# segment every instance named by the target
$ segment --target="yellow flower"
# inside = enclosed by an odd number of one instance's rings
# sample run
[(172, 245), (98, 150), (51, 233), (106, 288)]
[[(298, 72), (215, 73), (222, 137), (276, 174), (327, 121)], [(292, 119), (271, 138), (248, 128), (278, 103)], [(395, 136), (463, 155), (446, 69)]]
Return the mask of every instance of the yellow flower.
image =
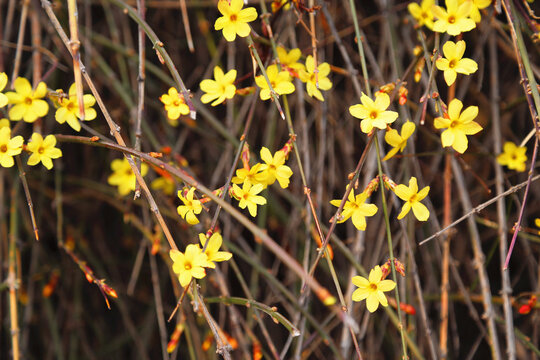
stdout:
[(281, 9), (282, 10), (289, 10), (291, 3), (292, 0), (273, 0), (271, 5), (272, 9), (273, 14), (274, 13)]
[(5, 87), (8, 81), (8, 78), (5, 72), (1, 72), (3, 73), (0, 73), (0, 107), (1, 108), (5, 107), (8, 103), (8, 97), (4, 94), (1, 91), (4, 90)]
[(366, 304), (368, 311), (372, 313), (375, 312), (380, 304), (384, 307), (389, 306), (384, 292), (390, 291), (395, 288), (396, 284), (393, 280), (382, 280), (382, 271), (379, 265), (370, 270), (369, 279), (367, 279), (361, 276), (354, 276), (352, 279), (353, 284), (359, 287), (352, 293), (352, 301), (361, 301), (366, 299)]
[(393, 111), (386, 111), (386, 110), (390, 104), (390, 97), (385, 93), (377, 92), (375, 96), (375, 101), (374, 101), (362, 92), (361, 103), (349, 107), (349, 111), (351, 115), (362, 120), (360, 125), (363, 132), (368, 134), (372, 131), (373, 127), (380, 129), (385, 129), (387, 125), (394, 122), (398, 118), (398, 113)]
[(246, 37), (250, 34), (251, 29), (248, 23), (255, 20), (258, 15), (256, 9), (251, 7), (242, 10), (243, 4), (243, 0), (220, 0), (218, 3), (218, 9), (223, 16), (216, 20), (214, 26), (215, 30), (222, 30), (223, 35), (227, 41), (234, 41), (237, 35), (241, 37)]
[(177, 207), (177, 211), (180, 216), (188, 222), (188, 224), (193, 225), (200, 223), (195, 214), (200, 214), (202, 210), (202, 205), (200, 201), (194, 198), (195, 187), (190, 188), (185, 197), (182, 195), (182, 191), (180, 189), (177, 194), (179, 198), (184, 204)]
[(261, 165), (259, 169), (261, 171), (255, 177), (257, 182), (267, 186), (272, 185), (277, 180), (282, 188), (288, 187), (289, 183), (289, 179), (293, 173), (290, 167), (284, 165), (286, 160), (284, 151), (279, 150), (272, 156), (271, 152), (265, 146), (260, 150), (261, 159), (266, 163)]
[(500, 165), (507, 166), (509, 169), (514, 170), (521, 172), (526, 170), (526, 163), (527, 158), (526, 153), (526, 147), (518, 147), (512, 142), (506, 142), (503, 146), (503, 153), (497, 156), (497, 161)]
[[(223, 251), (219, 251), (222, 244), (222, 236), (218, 233), (214, 233), (209, 239), (208, 247), (207, 245), (205, 252), (207, 256), (209, 262), (220, 262), (229, 260), (233, 255), (229, 252)], [(207, 239), (205, 234), (201, 233), (200, 232), (199, 237), (201, 248), (204, 248)]]
[[(56, 111), (55, 116), (57, 122), (61, 124), (66, 122), (76, 131), (80, 131), (81, 127), (78, 119), (81, 119), (78, 100), (76, 92), (76, 87), (75, 83), (70, 86), (68, 93), (68, 97), (60, 97), (58, 103), (59, 107)], [(89, 121), (95, 119), (97, 115), (96, 111), (92, 107), (95, 103), (95, 98), (89, 94), (83, 94), (83, 100), (85, 115), (84, 120)]]
[(206, 93), (201, 96), (201, 101), (206, 104), (213, 101), (211, 105), (215, 106), (223, 102), (227, 99), (231, 99), (234, 97), (236, 90), (234, 83), (237, 75), (237, 70), (233, 69), (224, 74), (223, 70), (219, 66), (215, 66), (214, 71), (214, 80), (208, 79), (204, 79), (200, 84), (200, 89)]
[(174, 192), (176, 185), (174, 181), (171, 176), (162, 175), (152, 181), (150, 187), (155, 190), (162, 190), (164, 194), (168, 195), (172, 195)]
[(404, 184), (397, 185), (394, 189), (395, 194), (401, 199), (407, 202), (403, 206), (401, 211), (397, 218), (401, 219), (412, 209), (415, 216), (419, 221), (426, 221), (429, 217), (429, 211), (426, 206), (419, 202), (422, 200), (428, 195), (430, 188), (429, 186), (423, 188), (422, 190), (418, 191), (417, 179), (415, 177), (411, 177), (409, 181), (409, 186), (403, 185)]
[(320, 91), (321, 90), (328, 90), (332, 88), (332, 83), (327, 77), (330, 72), (330, 65), (325, 62), (322, 63), (317, 66), (318, 73), (315, 72), (315, 62), (311, 54), (306, 58), (305, 69), (300, 69), (299, 75), (301, 80), (306, 83), (307, 92), (309, 96), (314, 97), (321, 101), (325, 101)]
[(439, 6), (434, 5), (432, 8), (432, 12), (437, 19), (432, 27), (434, 31), (443, 33), (446, 32), (450, 35), (455, 36), (460, 34), (460, 33), (469, 31), (476, 27), (475, 22), (469, 17), (472, 9), (472, 1), (468, 0), (460, 4), (459, 5), (458, 0), (445, 0), (447, 10)]
[[(112, 161), (111, 166), (113, 172), (108, 178), (108, 183), (113, 186), (118, 186), (118, 191), (121, 196), (127, 195), (130, 192), (135, 190), (136, 186), (136, 177), (132, 170), (128, 161), (125, 157), (121, 159), (116, 159)], [(145, 176), (148, 171), (148, 166), (142, 162), (140, 170), (142, 176)]]
[(385, 135), (385, 141), (393, 147), (387, 154), (383, 159), (383, 161), (387, 160), (393, 157), (398, 151), (402, 153), (406, 146), (408, 138), (410, 138), (414, 132), (416, 127), (413, 122), (408, 121), (401, 127), (401, 135), (394, 129), (387, 131)]
[(207, 254), (203, 253), (199, 246), (195, 244), (190, 244), (186, 246), (185, 254), (177, 250), (173, 249), (169, 251), (169, 255), (173, 262), (173, 272), (178, 275), (179, 281), (182, 287), (186, 287), (191, 282), (192, 278), (201, 279), (205, 277), (206, 275), (205, 267), (212, 268), (216, 268), (213, 263), (208, 261)]
[[(266, 70), (267, 75), (273, 89), (276, 93), (280, 95), (293, 93), (295, 91), (295, 87), (290, 80), (290, 76), (288, 71), (278, 71), (277, 65), (270, 65)], [(257, 85), (261, 88), (260, 95), (261, 100), (267, 100), (271, 98), (271, 92), (268, 83), (263, 75), (258, 75), (255, 79)]]
[(432, 11), (432, 7), (436, 2), (433, 0), (423, 0), (419, 6), (417, 3), (413, 2), (408, 5), (408, 9), (410, 13), (416, 20), (419, 26), (425, 25), (428, 29), (432, 30), (434, 22), (433, 21), (434, 17)]
[(234, 196), (239, 200), (239, 208), (244, 209), (247, 207), (251, 216), (254, 217), (257, 215), (257, 205), (262, 205), (266, 204), (266, 198), (257, 195), (264, 189), (264, 185), (259, 183), (252, 186), (250, 183), (245, 182), (242, 188), (235, 184), (234, 183), (232, 188)]
[(448, 106), (448, 114), (443, 117), (435, 118), (434, 125), (436, 129), (447, 128), (441, 135), (442, 146), (445, 147), (452, 146), (458, 153), (464, 153), (468, 146), (468, 141), (466, 135), (472, 135), (481, 131), (482, 127), (477, 123), (472, 120), (478, 115), (478, 106), (469, 106), (461, 113), (463, 106), (462, 102), (457, 99), (453, 99)]
[(482, 9), (486, 8), (491, 4), (491, 0), (459, 0), (460, 5), (462, 2), (466, 1), (470, 1), (472, 2), (472, 6), (470, 14), (470, 18), (476, 23), (479, 23), (481, 20), (481, 15), (479, 10)]
[(24, 140), (22, 136), (16, 136), (11, 139), (11, 129), (8, 127), (2, 127), (0, 130), (0, 165), (7, 168), (12, 167), (14, 164), (13, 156), (21, 153)]
[(261, 163), (257, 163), (249, 169), (243, 168), (237, 169), (236, 172), (236, 176), (232, 178), (231, 182), (235, 184), (241, 184), (247, 182), (251, 184), (255, 184), (259, 183), (257, 180), (257, 176), (260, 172), (260, 168), (262, 165)]
[(280, 64), (287, 69), (292, 69), (297, 72), (305, 69), (304, 64), (298, 62), (302, 54), (299, 48), (292, 49), (288, 52), (283, 46), (277, 46), (277, 52)]
[(27, 146), (27, 150), (28, 150), (32, 153), (28, 160), (27, 164), (31, 166), (37, 165), (40, 161), (49, 171), (53, 167), (53, 163), (51, 159), (55, 159), (62, 156), (62, 151), (55, 147), (56, 143), (56, 139), (54, 135), (48, 135), (43, 139), (42, 135), (38, 133), (33, 133), (30, 141)]
[(159, 98), (161, 102), (165, 105), (165, 110), (167, 111), (167, 115), (169, 119), (174, 120), (178, 119), (182, 115), (186, 115), (190, 113), (189, 107), (185, 102), (183, 95), (179, 94), (176, 88), (172, 87), (168, 90), (168, 94), (164, 94)]
[[(354, 225), (358, 230), (364, 231), (366, 228), (366, 221), (365, 217), (369, 216), (373, 216), (377, 211), (377, 206), (374, 204), (366, 204), (365, 202), (367, 199), (368, 195), (365, 191), (355, 196), (354, 193), (354, 189), (351, 189), (347, 200), (344, 206), (341, 214), (341, 218), (337, 223), (342, 223), (351, 218)], [(339, 207), (341, 200), (337, 199), (329, 202), (334, 206)]]
[(5, 94), (8, 98), (8, 104), (15, 104), (9, 111), (9, 118), (13, 121), (17, 121), (22, 119), (26, 122), (33, 122), (39, 118), (45, 116), (49, 109), (48, 103), (44, 100), (41, 99), (47, 95), (47, 87), (44, 82), (40, 82), (37, 86), (35, 92), (32, 88), (28, 80), (24, 78), (20, 77), (15, 80), (14, 85), (15, 92), (9, 92)]
[(445, 58), (440, 58), (436, 60), (436, 66), (439, 70), (444, 71), (444, 77), (448, 86), (451, 86), (456, 80), (457, 73), (468, 75), (477, 71), (478, 67), (477, 63), (473, 60), (468, 58), (462, 58), (464, 54), (466, 47), (465, 41), (461, 40), (456, 43), (448, 40), (443, 46), (443, 51)]

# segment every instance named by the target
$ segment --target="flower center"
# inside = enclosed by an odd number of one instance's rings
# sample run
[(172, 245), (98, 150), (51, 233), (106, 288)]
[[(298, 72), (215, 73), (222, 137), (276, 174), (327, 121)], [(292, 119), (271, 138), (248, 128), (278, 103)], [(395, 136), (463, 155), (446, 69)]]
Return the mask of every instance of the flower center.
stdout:
[(458, 126), (459, 124), (459, 122), (455, 120), (450, 123), (450, 128), (454, 128)]
[(33, 98), (27, 97), (24, 99), (24, 103), (27, 105), (31, 105), (33, 100), (31, 99)]
[(236, 22), (237, 20), (237, 16), (236, 14), (232, 14), (231, 16), (230, 14), (230, 21), (232, 22)]
[(456, 59), (452, 59), (449, 63), (449, 68), (453, 68), (457, 65), (457, 61)]
[(249, 193), (244, 193), (242, 197), (244, 199), (247, 201), (249, 197)]
[(2, 144), (0, 147), (0, 152), (5, 153), (6, 153), (8, 149), (7, 144)]
[(192, 269), (192, 264), (188, 262), (186, 262), (184, 266), (184, 269), (188, 271)]
[(42, 147), (44, 146), (40, 146), (38, 149), (38, 153), (41, 154), (43, 154), (45, 149)]
[(371, 113), (370, 111), (369, 117), (374, 120), (378, 117), (378, 112), (376, 111), (372, 111)]
[(410, 202), (412, 203), (417, 201), (417, 194), (414, 194), (410, 197), (409, 202)]
[(453, 24), (457, 21), (456, 20), (455, 16), (452, 15), (448, 17), (448, 22), (449, 24)]
[(377, 284), (373, 283), (369, 283), (371, 284), (369, 286), (370, 290), (374, 291), (378, 290)]

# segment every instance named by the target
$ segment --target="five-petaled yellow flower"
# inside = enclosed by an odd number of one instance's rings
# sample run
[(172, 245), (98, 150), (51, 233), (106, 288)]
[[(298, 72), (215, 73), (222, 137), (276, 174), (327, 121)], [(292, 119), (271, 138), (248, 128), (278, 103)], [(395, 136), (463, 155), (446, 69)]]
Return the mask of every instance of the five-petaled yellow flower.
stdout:
[[(113, 186), (118, 186), (118, 190), (119, 194), (123, 196), (128, 194), (136, 189), (136, 177), (132, 170), (128, 161), (125, 157), (121, 159), (114, 159), (111, 164), (111, 168), (113, 172), (108, 178), (108, 183)], [(148, 165), (142, 162), (140, 169), (141, 176), (145, 176), (148, 171)]]
[[(56, 110), (55, 117), (56, 121), (61, 124), (66, 122), (76, 131), (80, 131), (81, 127), (78, 119), (82, 117), (79, 110), (79, 105), (76, 90), (76, 84), (74, 83), (69, 88), (67, 97), (60, 97), (58, 101), (59, 108)], [(84, 120), (89, 121), (95, 119), (97, 115), (96, 111), (92, 107), (96, 101), (93, 95), (89, 94), (83, 94), (84, 113), (85, 112)]]
[(233, 69), (224, 74), (223, 70), (218, 66), (214, 66), (214, 80), (208, 79), (204, 79), (200, 84), (200, 89), (206, 93), (201, 96), (201, 101), (206, 104), (213, 101), (211, 105), (215, 106), (223, 102), (227, 99), (231, 99), (234, 97), (236, 90), (234, 83), (237, 75), (237, 70)]
[(200, 201), (194, 198), (195, 187), (190, 188), (185, 197), (182, 195), (182, 191), (180, 189), (177, 194), (179, 198), (184, 204), (177, 207), (177, 211), (180, 216), (188, 222), (188, 224), (193, 225), (200, 223), (195, 214), (201, 213), (202, 209), (202, 205)]
[(472, 6), (470, 14), (471, 19), (476, 23), (479, 23), (481, 20), (481, 15), (479, 10), (486, 8), (491, 4), (491, 0), (459, 0), (460, 5), (462, 2), (466, 1), (470, 1), (472, 2)]
[(263, 165), (260, 163), (258, 163), (248, 169), (246, 168), (241, 168), (236, 170), (236, 176), (234, 176), (231, 180), (232, 183), (237, 184), (241, 184), (245, 182), (247, 182), (251, 184), (256, 184), (260, 181), (257, 181), (257, 176), (260, 172), (260, 167)]
[(178, 93), (177, 88), (171, 87), (168, 92), (168, 94), (164, 94), (158, 99), (164, 104), (167, 115), (169, 119), (174, 120), (178, 119), (182, 115), (186, 115), (190, 113), (190, 109), (186, 103), (183, 95)]
[[(210, 236), (208, 244), (204, 253), (206, 254), (209, 262), (220, 262), (229, 260), (232, 256), (231, 252), (223, 251), (219, 251), (222, 244), (222, 237), (219, 233), (215, 233)], [(204, 248), (207, 239), (205, 234), (201, 233), (199, 235), (200, 244), (201, 248)]]
[(42, 100), (47, 94), (47, 87), (44, 82), (40, 82), (34, 91), (26, 78), (18, 77), (14, 83), (15, 92), (7, 92), (8, 103), (14, 105), (9, 111), (9, 118), (13, 121), (23, 120), (30, 123), (36, 121), (37, 119), (46, 115), (49, 109), (48, 103), (44, 100)]
[(386, 110), (390, 104), (390, 97), (385, 93), (377, 92), (375, 96), (375, 101), (374, 101), (362, 92), (361, 103), (349, 107), (349, 111), (351, 115), (362, 120), (360, 125), (362, 132), (368, 134), (372, 131), (373, 127), (380, 129), (386, 129), (387, 124), (393, 123), (398, 118), (398, 113), (393, 111), (386, 111)]
[(264, 185), (260, 183), (253, 185), (248, 182), (244, 182), (242, 188), (235, 184), (234, 183), (232, 188), (234, 195), (239, 201), (239, 206), (242, 210), (247, 207), (251, 216), (256, 218), (257, 212), (257, 205), (262, 205), (266, 204), (266, 198), (257, 195), (264, 189)]
[(24, 141), (23, 137), (19, 135), (11, 138), (11, 129), (8, 127), (2, 127), (0, 130), (0, 165), (7, 168), (12, 167), (14, 164), (13, 156), (20, 154), (22, 150), (22, 146)]
[(277, 46), (277, 52), (280, 64), (287, 69), (291, 69), (299, 76), (298, 72), (305, 68), (304, 64), (298, 62), (302, 54), (299, 48), (292, 49), (288, 52), (283, 46)]
[[(377, 211), (377, 206), (374, 204), (365, 204), (369, 193), (363, 192), (355, 196), (354, 193), (354, 189), (351, 189), (347, 200), (343, 208), (340, 219), (337, 223), (342, 223), (351, 218), (354, 225), (358, 230), (364, 231), (366, 228), (366, 221), (365, 217), (369, 216), (373, 216)], [(341, 200), (337, 199), (329, 202), (334, 206), (339, 207)]]
[(0, 73), (0, 108), (5, 107), (8, 103), (8, 99), (6, 95), (2, 93), (2, 92), (7, 84), (8, 80), (8, 78), (5, 72), (1, 72), (3, 73)]
[(214, 26), (215, 30), (222, 30), (223, 35), (227, 41), (234, 41), (237, 35), (241, 37), (247, 37), (250, 33), (251, 29), (248, 23), (255, 20), (258, 15), (256, 9), (252, 7), (242, 9), (243, 5), (243, 0), (220, 0), (218, 3), (218, 9), (223, 16), (216, 20)]
[(520, 147), (516, 146), (513, 142), (506, 142), (503, 146), (503, 153), (497, 156), (497, 161), (500, 165), (507, 166), (509, 169), (514, 170), (521, 172), (526, 170), (526, 163), (527, 157), (526, 153), (527, 149), (526, 147)]
[(468, 0), (460, 4), (458, 0), (446, 0), (446, 10), (439, 6), (434, 5), (432, 8), (432, 12), (437, 19), (432, 27), (434, 31), (443, 33), (446, 32), (450, 35), (455, 36), (460, 34), (460, 33), (469, 31), (476, 27), (475, 22), (470, 17), (472, 6), (472, 0)]
[(482, 127), (477, 123), (473, 121), (478, 114), (478, 106), (468, 106), (462, 113), (463, 103), (457, 99), (453, 99), (448, 106), (448, 114), (442, 117), (435, 118), (434, 125), (436, 129), (447, 129), (441, 135), (441, 139), (443, 147), (452, 146), (458, 153), (464, 153), (468, 146), (467, 135), (472, 135), (481, 131)]
[(432, 30), (434, 22), (433, 23), (434, 17), (432, 11), (432, 7), (435, 3), (435, 0), (422, 0), (420, 6), (417, 2), (412, 2), (408, 5), (408, 9), (410, 13), (415, 19), (419, 26), (425, 25), (428, 29)]
[(439, 70), (444, 71), (444, 78), (448, 86), (451, 86), (456, 80), (457, 73), (468, 75), (477, 71), (478, 67), (477, 63), (473, 60), (468, 58), (463, 58), (466, 47), (465, 41), (461, 40), (456, 43), (452, 41), (447, 41), (443, 46), (443, 53), (445, 57), (436, 60), (436, 66)]
[(391, 129), (385, 133), (385, 139), (386, 142), (393, 147), (386, 155), (383, 159), (383, 161), (387, 160), (391, 158), (399, 152), (403, 152), (403, 151), (406, 146), (408, 138), (410, 138), (414, 132), (416, 127), (413, 122), (408, 121), (401, 127), (401, 136), (396, 129)]
[(332, 88), (332, 82), (328, 78), (330, 71), (330, 66), (328, 63), (324, 62), (317, 66), (318, 73), (315, 72), (315, 62), (312, 56), (310, 55), (306, 58), (305, 69), (300, 69), (299, 74), (300, 80), (306, 83), (306, 87), (308, 95), (316, 98), (321, 101), (325, 101), (320, 90), (328, 90)]
[(277, 180), (282, 188), (287, 188), (289, 184), (289, 179), (293, 173), (290, 167), (286, 165), (284, 165), (286, 160), (284, 152), (280, 150), (276, 152), (273, 157), (268, 148), (263, 147), (260, 152), (261, 159), (266, 162), (259, 167), (259, 173), (255, 175), (256, 181), (266, 186), (270, 186)]
[(40, 161), (49, 171), (53, 167), (53, 163), (51, 159), (55, 159), (62, 156), (62, 151), (55, 147), (56, 143), (56, 139), (54, 135), (48, 135), (43, 139), (42, 135), (38, 133), (33, 133), (30, 141), (27, 145), (27, 149), (32, 153), (28, 160), (27, 164), (31, 166), (37, 165)]
[[(274, 91), (279, 95), (290, 94), (294, 92), (295, 88), (294, 84), (290, 80), (290, 75), (288, 71), (278, 71), (278, 66), (274, 64), (269, 66), (266, 70), (267, 75), (271, 85)], [(268, 83), (263, 75), (258, 75), (255, 79), (256, 84), (261, 88), (260, 95), (261, 100), (267, 100), (271, 98), (271, 91), (269, 87)]]
[(197, 244), (188, 244), (184, 253), (174, 249), (169, 251), (169, 255), (173, 262), (173, 270), (178, 276), (179, 281), (182, 287), (186, 287), (191, 282), (192, 278), (201, 279), (205, 277), (206, 275), (205, 267), (211, 268), (215, 268), (215, 264), (209, 261), (207, 256)]
[(373, 313), (378, 309), (379, 303), (384, 307), (389, 306), (384, 292), (390, 291), (395, 288), (396, 284), (393, 280), (382, 280), (383, 273), (379, 265), (370, 270), (369, 278), (367, 279), (361, 276), (354, 276), (352, 279), (352, 283), (358, 287), (352, 294), (352, 301), (361, 301), (366, 299), (366, 306), (369, 312)]
[(429, 186), (423, 188), (422, 190), (418, 191), (418, 186), (416, 177), (411, 177), (409, 181), (409, 187), (403, 184), (397, 185), (394, 189), (395, 194), (402, 200), (406, 201), (402, 208), (400, 213), (397, 218), (402, 219), (412, 208), (414, 216), (420, 221), (426, 221), (429, 217), (429, 211), (425, 205), (420, 202), (422, 200), (428, 195), (430, 188)]

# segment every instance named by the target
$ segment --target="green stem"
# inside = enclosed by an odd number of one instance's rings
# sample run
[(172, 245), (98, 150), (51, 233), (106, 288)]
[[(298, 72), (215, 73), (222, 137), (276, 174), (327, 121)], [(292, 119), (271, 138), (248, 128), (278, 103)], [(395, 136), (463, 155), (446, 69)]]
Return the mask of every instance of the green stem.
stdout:
[(395, 268), (394, 259), (392, 238), (389, 219), (384, 187), (382, 167), (377, 132), (373, 136), (375, 140), (375, 146), (377, 154), (377, 162), (380, 181), (379, 188), (380, 190), (386, 230), (391, 268), (393, 278), (396, 284), (395, 290), (395, 294), (397, 306), (396, 312), (397, 310), (403, 353), (403, 359), (407, 359), (407, 347), (404, 333), (402, 317), (400, 306), (400, 301), (397, 277)]

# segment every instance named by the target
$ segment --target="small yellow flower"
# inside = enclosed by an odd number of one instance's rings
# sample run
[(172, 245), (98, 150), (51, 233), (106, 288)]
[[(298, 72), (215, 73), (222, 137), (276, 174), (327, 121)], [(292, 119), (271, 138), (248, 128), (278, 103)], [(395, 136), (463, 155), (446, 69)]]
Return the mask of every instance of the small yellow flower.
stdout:
[(174, 192), (176, 185), (174, 181), (171, 176), (163, 175), (162, 175), (152, 181), (150, 187), (155, 190), (162, 190), (164, 194), (168, 195), (172, 195)]
[(237, 35), (241, 37), (247, 37), (250, 33), (251, 29), (248, 23), (255, 20), (258, 15), (256, 9), (253, 7), (249, 7), (245, 9), (242, 9), (243, 5), (243, 0), (220, 0), (218, 3), (218, 9), (223, 16), (216, 20), (214, 26), (215, 30), (221, 30), (226, 40), (230, 42), (235, 40)]
[(445, 147), (452, 146), (458, 153), (464, 153), (468, 146), (468, 141), (466, 135), (472, 135), (481, 131), (482, 127), (472, 120), (478, 115), (478, 106), (469, 106), (462, 112), (463, 105), (461, 101), (457, 99), (453, 99), (448, 106), (448, 114), (443, 117), (435, 118), (434, 125), (436, 129), (447, 128), (441, 135), (442, 146)]
[(48, 113), (49, 107), (48, 103), (44, 100), (42, 100), (47, 94), (47, 87), (44, 82), (40, 82), (37, 86), (35, 92), (32, 88), (28, 80), (24, 78), (20, 77), (15, 80), (14, 85), (15, 92), (7, 92), (8, 103), (14, 105), (9, 111), (9, 118), (13, 121), (23, 120), (26, 122), (33, 122), (39, 118), (44, 116)]
[(54, 135), (48, 135), (43, 139), (42, 135), (38, 133), (33, 133), (30, 141), (27, 146), (27, 150), (28, 150), (32, 153), (28, 160), (27, 164), (31, 166), (37, 165), (40, 161), (49, 171), (53, 167), (53, 163), (51, 159), (55, 159), (62, 156), (62, 151), (55, 147), (56, 143), (56, 139)]
[(4, 94), (2, 92), (7, 84), (8, 80), (8, 78), (5, 72), (1, 72), (3, 73), (0, 73), (0, 108), (1, 108), (5, 107), (8, 103), (8, 97)]
[(14, 164), (13, 156), (20, 154), (22, 150), (22, 146), (24, 141), (23, 137), (19, 135), (11, 138), (11, 129), (8, 127), (2, 127), (0, 130), (0, 166), (7, 168), (12, 167)]
[[(208, 247), (207, 245), (205, 252), (207, 256), (209, 262), (217, 262), (228, 261), (233, 255), (229, 252), (223, 251), (219, 251), (222, 244), (222, 236), (218, 233), (213, 233), (209, 239)], [(201, 248), (204, 248), (207, 239), (205, 234), (201, 233), (199, 235), (200, 244)]]
[[(279, 95), (290, 94), (294, 92), (295, 88), (294, 84), (290, 80), (290, 75), (288, 71), (278, 71), (278, 67), (274, 64), (269, 66), (266, 70), (267, 75), (271, 85), (274, 91)], [(260, 95), (261, 100), (267, 100), (271, 98), (271, 92), (268, 83), (263, 75), (258, 75), (255, 79), (256, 84), (261, 88)]]
[[(68, 93), (68, 97), (60, 97), (58, 101), (59, 108), (56, 110), (55, 117), (57, 122), (61, 124), (66, 122), (76, 131), (80, 131), (81, 127), (79, 120), (81, 117), (78, 100), (76, 92), (76, 85), (75, 83), (70, 86)], [(96, 101), (93, 95), (89, 94), (83, 94), (83, 100), (85, 115), (84, 120), (89, 121), (95, 119), (97, 115), (96, 111), (92, 107)]]
[(223, 102), (227, 99), (231, 99), (234, 97), (236, 90), (234, 83), (237, 75), (237, 70), (233, 69), (224, 74), (223, 70), (219, 66), (215, 66), (214, 71), (214, 80), (208, 79), (204, 79), (200, 84), (200, 89), (206, 93), (201, 96), (201, 101), (206, 104), (213, 101), (211, 105), (215, 106)]
[(359, 287), (352, 293), (352, 300), (357, 302), (366, 299), (366, 306), (369, 312), (373, 313), (378, 309), (379, 303), (384, 307), (389, 306), (384, 292), (390, 291), (395, 288), (396, 284), (393, 280), (382, 280), (382, 271), (379, 265), (370, 270), (369, 278), (367, 279), (361, 276), (354, 276), (352, 279), (353, 284)]
[(460, 5), (461, 4), (466, 1), (470, 1), (472, 2), (472, 6), (470, 16), (472, 20), (476, 23), (479, 23), (481, 20), (481, 15), (479, 10), (486, 8), (491, 4), (491, 0), (459, 0)]
[(205, 267), (211, 268), (215, 268), (214, 263), (210, 262), (206, 254), (202, 252), (201, 248), (195, 244), (190, 244), (186, 246), (185, 254), (177, 250), (173, 249), (169, 251), (169, 255), (173, 262), (173, 272), (178, 275), (179, 281), (182, 287), (186, 287), (191, 282), (192, 278), (201, 279), (205, 277), (206, 275)]
[(200, 223), (195, 214), (200, 214), (202, 210), (202, 205), (200, 201), (194, 198), (195, 187), (190, 188), (185, 197), (182, 195), (182, 191), (180, 189), (177, 194), (179, 198), (184, 204), (177, 207), (177, 211), (180, 216), (188, 222), (188, 224), (193, 225)]
[(434, 31), (443, 33), (446, 32), (450, 35), (455, 36), (460, 34), (460, 33), (469, 31), (476, 27), (475, 22), (469, 17), (472, 9), (472, 1), (468, 0), (460, 4), (459, 5), (458, 0), (446, 0), (446, 10), (439, 6), (433, 5), (432, 12), (437, 19), (432, 27)]
[[(368, 195), (365, 191), (355, 196), (354, 193), (354, 189), (351, 189), (347, 200), (344, 206), (341, 214), (341, 218), (337, 223), (342, 223), (351, 218), (354, 225), (358, 230), (364, 231), (366, 228), (366, 216), (373, 216), (378, 210), (376, 204), (367, 204), (364, 202), (368, 199)], [(339, 207), (341, 200), (337, 199), (329, 202), (334, 206)]]
[(291, 3), (292, 0), (273, 0), (271, 5), (273, 14), (279, 10), (283, 10), (285, 11), (290, 9)]
[(167, 115), (170, 120), (174, 120), (178, 119), (182, 115), (186, 115), (190, 113), (189, 107), (185, 102), (183, 95), (179, 94), (176, 88), (172, 87), (168, 90), (168, 94), (164, 94), (158, 99), (164, 104)]
[[(127, 195), (130, 192), (135, 190), (136, 186), (136, 177), (132, 170), (128, 161), (125, 157), (121, 159), (117, 159), (113, 160), (111, 164), (111, 168), (113, 172), (108, 178), (108, 183), (113, 186), (118, 186), (118, 191), (121, 196)], [(146, 175), (148, 171), (148, 165), (142, 162), (140, 170), (142, 176)]]
[(269, 187), (277, 180), (282, 188), (287, 188), (289, 184), (289, 179), (293, 173), (290, 167), (285, 164), (286, 157), (284, 152), (280, 150), (276, 152), (273, 157), (268, 148), (263, 147), (260, 152), (261, 159), (266, 163), (259, 166), (260, 173), (256, 174), (255, 178), (257, 182)]
[(423, 188), (422, 190), (418, 191), (417, 179), (415, 177), (411, 177), (409, 181), (409, 186), (407, 186), (402, 184), (398, 185), (394, 188), (394, 192), (398, 197), (406, 202), (403, 206), (401, 211), (397, 218), (401, 219), (412, 209), (415, 216), (419, 221), (426, 221), (429, 217), (429, 211), (426, 206), (419, 202), (422, 200), (428, 195), (430, 188), (429, 186)]
[(285, 68), (294, 70), (298, 76), (298, 72), (305, 69), (304, 64), (298, 62), (302, 54), (299, 48), (292, 49), (288, 52), (283, 46), (277, 46), (277, 52), (280, 64)]
[(419, 26), (425, 25), (428, 29), (432, 30), (434, 22), (433, 23), (434, 17), (432, 11), (432, 7), (436, 2), (433, 0), (422, 0), (421, 4), (413, 2), (408, 5), (408, 9), (410, 13), (416, 20)]
[(497, 161), (500, 165), (507, 166), (509, 169), (514, 170), (521, 172), (526, 170), (526, 162), (527, 158), (526, 151), (526, 147), (520, 147), (516, 146), (513, 142), (506, 142), (503, 146), (503, 152), (497, 156)]
[(362, 92), (361, 103), (349, 107), (349, 111), (351, 115), (362, 120), (360, 125), (362, 132), (368, 134), (372, 131), (373, 127), (380, 129), (386, 129), (387, 124), (393, 123), (398, 118), (398, 113), (393, 111), (386, 111), (386, 110), (390, 104), (390, 98), (386, 93), (376, 92), (376, 97), (374, 101)]
[(257, 213), (257, 205), (262, 205), (266, 204), (266, 198), (257, 195), (264, 189), (264, 185), (259, 183), (259, 184), (252, 185), (249, 183), (244, 183), (242, 188), (235, 184), (233, 184), (233, 193), (235, 197), (239, 200), (239, 207), (242, 209), (248, 208), (249, 212), (252, 217), (256, 217)]
[(383, 159), (383, 161), (387, 160), (391, 158), (399, 152), (403, 152), (403, 151), (406, 146), (408, 138), (410, 138), (414, 132), (416, 127), (413, 122), (408, 121), (401, 127), (401, 135), (394, 129), (387, 131), (385, 135), (385, 141), (393, 147), (387, 154)]
[(321, 101), (325, 101), (320, 90), (328, 90), (332, 88), (332, 82), (328, 78), (330, 71), (330, 65), (325, 62), (322, 63), (317, 66), (318, 73), (315, 72), (315, 62), (312, 56), (310, 55), (306, 58), (305, 69), (300, 69), (299, 74), (300, 80), (306, 83), (306, 87), (308, 95), (316, 98)]
[[(231, 182), (235, 184), (241, 184), (247, 182), (251, 184), (255, 184), (259, 183), (257, 180), (257, 176), (260, 172), (261, 163), (257, 163), (249, 169), (241, 168), (236, 170), (236, 175), (232, 178)], [(265, 183), (262, 185), (266, 185)]]
[(440, 58), (436, 60), (436, 66), (439, 70), (444, 71), (444, 77), (448, 86), (451, 86), (456, 80), (457, 73), (468, 75), (477, 71), (478, 67), (477, 63), (473, 60), (468, 58), (462, 58), (464, 54), (466, 47), (465, 41), (461, 40), (456, 43), (448, 40), (443, 46), (443, 53), (446, 58)]

